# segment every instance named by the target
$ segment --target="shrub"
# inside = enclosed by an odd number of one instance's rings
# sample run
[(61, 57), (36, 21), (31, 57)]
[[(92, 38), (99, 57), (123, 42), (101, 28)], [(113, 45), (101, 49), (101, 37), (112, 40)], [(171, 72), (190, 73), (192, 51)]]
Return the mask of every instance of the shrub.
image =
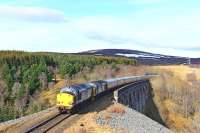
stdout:
[(114, 105), (108, 108), (108, 112), (111, 113), (124, 114), (125, 112), (125, 110), (123, 106), (119, 104), (114, 104)]

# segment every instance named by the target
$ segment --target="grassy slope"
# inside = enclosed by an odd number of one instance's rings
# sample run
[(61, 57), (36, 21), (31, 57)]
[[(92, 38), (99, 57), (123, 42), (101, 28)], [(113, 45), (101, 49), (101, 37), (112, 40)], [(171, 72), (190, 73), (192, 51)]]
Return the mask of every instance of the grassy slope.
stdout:
[[(135, 75), (140, 75), (146, 72), (153, 72), (161, 74), (158, 78), (154, 78), (151, 82), (153, 87), (154, 93), (154, 100), (158, 108), (161, 115), (167, 126), (175, 131), (180, 132), (180, 131), (184, 132), (197, 131), (196, 127), (197, 123), (200, 119), (200, 110), (193, 108), (196, 106), (200, 106), (198, 102), (200, 96), (198, 92), (199, 92), (199, 88), (194, 85), (195, 84), (189, 82), (187, 78), (187, 74), (195, 73), (198, 81), (200, 78), (200, 69), (196, 68), (192, 68), (187, 66), (156, 66), (152, 67), (144, 66), (137, 67), (124, 65), (119, 65), (117, 70), (108, 65), (101, 65), (96, 67), (92, 71), (86, 70), (76, 75), (73, 80), (67, 82), (64, 80), (59, 81), (53, 88), (42, 92), (39, 99), (42, 101), (48, 101), (51, 106), (55, 105), (55, 101), (56, 93), (58, 93), (60, 88), (68, 84), (83, 83), (89, 81), (117, 77)], [(190, 98), (193, 97), (193, 99)]]
[[(98, 125), (96, 122), (96, 118), (100, 117), (100, 116), (107, 120), (111, 119), (111, 117), (110, 113), (116, 113), (120, 115), (122, 115), (124, 112), (125, 111), (123, 106), (121, 105), (115, 104), (117, 105), (112, 105), (105, 109), (105, 110), (98, 112), (90, 112), (86, 114), (80, 119), (69, 128), (64, 131), (64, 133), (128, 133), (130, 132), (121, 129), (119, 130), (110, 128), (108, 125)], [(80, 125), (84, 125), (85, 126), (80, 126)], [(86, 123), (88, 124), (85, 124)]]
[(174, 75), (185, 81), (187, 80), (187, 74), (191, 73), (195, 73), (197, 77), (198, 80), (200, 80), (200, 69), (198, 68), (194, 68), (182, 65), (178, 66), (161, 66), (155, 67), (163, 70), (166, 70), (171, 71), (175, 74)]
[(195, 73), (197, 78), (197, 82), (200, 78), (200, 69), (198, 68), (193, 68), (186, 66), (157, 66), (159, 67), (154, 67), (153, 70), (159, 73), (162, 73), (162, 77), (152, 80), (152, 84), (154, 89), (155, 97), (154, 99), (160, 110), (161, 115), (162, 115), (164, 120), (168, 126), (176, 132), (197, 132), (199, 129), (197, 125), (200, 117), (200, 110), (194, 106), (200, 106), (199, 104), (200, 99), (199, 98), (199, 87), (196, 87), (196, 84), (193, 83), (188, 80), (188, 76), (187, 75), (191, 73)]

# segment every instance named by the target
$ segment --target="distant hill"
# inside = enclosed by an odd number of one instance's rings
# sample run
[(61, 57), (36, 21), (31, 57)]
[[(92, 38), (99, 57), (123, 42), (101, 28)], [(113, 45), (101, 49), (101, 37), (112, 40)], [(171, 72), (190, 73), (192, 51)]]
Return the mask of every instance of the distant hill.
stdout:
[(200, 64), (200, 58), (190, 58), (190, 61), (189, 60), (187, 57), (174, 56), (158, 54), (146, 52), (136, 50), (124, 49), (99, 49), (97, 50), (93, 50), (85, 51), (77, 53), (78, 54), (85, 55), (89, 55), (106, 56), (119, 56), (131, 58), (137, 59), (140, 64), (151, 65), (156, 65), (163, 64), (161, 65), (174, 64), (189, 64), (189, 62), (192, 64)]

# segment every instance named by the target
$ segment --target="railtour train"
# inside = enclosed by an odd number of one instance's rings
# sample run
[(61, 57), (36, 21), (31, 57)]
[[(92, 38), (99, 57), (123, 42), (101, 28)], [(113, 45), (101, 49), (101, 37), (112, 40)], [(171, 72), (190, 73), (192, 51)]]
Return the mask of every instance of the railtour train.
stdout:
[(71, 112), (73, 109), (85, 101), (87, 101), (91, 99), (93, 99), (97, 96), (112, 89), (131, 83), (135, 82), (136, 81), (148, 79), (151, 76), (149, 75), (145, 75), (143, 76), (135, 76), (118, 78), (103, 80), (95, 81), (87, 83), (74, 85), (67, 87), (61, 88), (60, 92), (61, 93), (57, 94), (56, 104), (59, 111), (61, 113)]

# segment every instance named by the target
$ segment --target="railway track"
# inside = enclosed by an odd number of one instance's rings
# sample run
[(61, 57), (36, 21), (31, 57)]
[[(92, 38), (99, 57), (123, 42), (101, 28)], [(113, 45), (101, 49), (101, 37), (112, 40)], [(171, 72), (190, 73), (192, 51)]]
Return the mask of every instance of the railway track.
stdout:
[[(63, 125), (65, 125), (65, 127), (70, 127), (71, 123), (73, 123), (73, 120), (75, 120), (81, 117), (81, 114), (84, 114), (88, 112), (99, 111), (103, 110), (103, 109), (111, 104), (112, 104), (112, 102), (111, 100), (113, 96), (112, 95), (114, 94), (110, 93), (108, 93), (104, 95), (99, 97), (89, 105), (87, 105), (87, 108), (83, 108), (75, 114), (59, 114), (59, 113), (44, 121), (38, 124), (33, 126), (24, 132), (27, 133), (45, 133), (49, 132), (49, 133), (53, 132), (57, 132), (57, 127), (61, 127), (62, 128)], [(85, 104), (84, 106), (86, 106)], [(61, 130), (63, 129), (59, 129)]]
[(45, 133), (49, 131), (53, 128), (59, 124), (63, 121), (71, 116), (71, 114), (63, 114), (59, 113), (50, 118), (36, 125), (25, 131), (25, 133)]
[[(104, 101), (102, 108), (100, 106), (99, 110), (101, 110), (106, 107), (110, 104), (112, 104), (112, 101), (113, 93), (110, 92), (112, 92), (116, 89), (122, 87), (121, 85), (120, 87), (115, 88), (106, 93), (102, 95), (97, 96), (95, 101), (89, 102), (92, 104), (85, 103), (87, 104), (83, 104), (84, 107), (87, 106), (89, 107), (87, 108), (83, 108), (77, 112), (78, 113), (74, 115), (70, 114), (61, 114), (59, 113), (48, 119), (36, 125), (25, 131), (25, 133), (44, 133), (49, 132), (54, 130), (54, 128), (60, 124), (62, 125), (61, 122), (65, 121), (67, 118), (72, 117), (72, 119), (75, 119), (71, 116), (74, 116), (86, 113), (87, 112), (93, 111), (97, 111), (96, 107), (98, 106)], [(91, 105), (96, 103), (98, 105), (91, 107), (93, 106)], [(131, 84), (123, 85), (124, 86), (126, 86), (132, 84), (134, 83), (129, 83)]]

